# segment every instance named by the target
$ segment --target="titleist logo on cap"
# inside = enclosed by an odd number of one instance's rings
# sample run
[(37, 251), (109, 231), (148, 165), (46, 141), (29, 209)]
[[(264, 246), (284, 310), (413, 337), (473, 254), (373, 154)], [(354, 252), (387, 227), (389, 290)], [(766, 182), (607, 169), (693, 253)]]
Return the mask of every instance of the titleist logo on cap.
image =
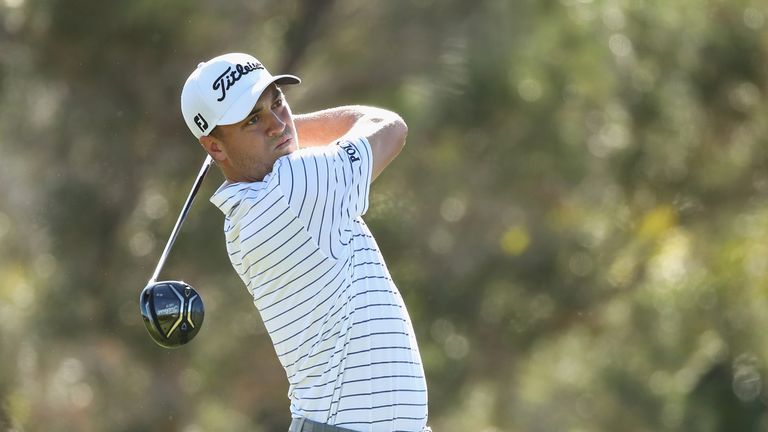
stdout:
[(248, 62), (248, 63), (235, 65), (234, 71), (231, 66), (229, 67), (214, 81), (212, 86), (213, 90), (221, 90), (221, 95), (216, 101), (222, 101), (226, 98), (228, 90), (243, 76), (255, 70), (264, 69), (264, 67), (261, 63)]

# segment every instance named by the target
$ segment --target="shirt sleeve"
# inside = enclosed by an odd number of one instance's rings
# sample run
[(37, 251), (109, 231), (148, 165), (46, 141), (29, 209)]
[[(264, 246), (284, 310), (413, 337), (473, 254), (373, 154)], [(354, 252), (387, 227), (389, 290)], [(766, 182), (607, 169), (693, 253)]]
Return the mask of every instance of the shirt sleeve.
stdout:
[(351, 241), (351, 224), (367, 211), (372, 169), (372, 155), (370, 145), (366, 138), (337, 141), (334, 145), (301, 149), (279, 160), (275, 167), (278, 183), (291, 209), (302, 223), (324, 253), (335, 260), (342, 255), (343, 248)]

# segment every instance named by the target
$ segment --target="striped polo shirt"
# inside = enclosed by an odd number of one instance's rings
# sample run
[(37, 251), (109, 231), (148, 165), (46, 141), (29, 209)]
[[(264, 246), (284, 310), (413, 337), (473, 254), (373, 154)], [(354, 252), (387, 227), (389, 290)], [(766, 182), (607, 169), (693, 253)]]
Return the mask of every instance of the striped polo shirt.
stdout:
[(367, 209), (372, 170), (371, 147), (364, 137), (321, 147), (300, 149), (277, 160), (272, 171), (260, 182), (223, 184), (210, 199), (224, 213), (226, 245), (231, 262), (252, 295), (288, 379), (291, 415), (359, 431), (421, 431), (427, 422), (427, 389), (420, 355), (411, 322), (402, 298), (391, 277), (375, 240), (361, 217)]

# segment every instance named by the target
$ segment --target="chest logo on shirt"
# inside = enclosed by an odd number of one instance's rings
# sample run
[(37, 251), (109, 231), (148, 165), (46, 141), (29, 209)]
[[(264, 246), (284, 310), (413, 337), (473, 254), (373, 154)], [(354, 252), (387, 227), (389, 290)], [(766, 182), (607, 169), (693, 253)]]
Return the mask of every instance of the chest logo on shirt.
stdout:
[(341, 146), (342, 149), (344, 149), (348, 156), (350, 160), (350, 162), (355, 162), (360, 160), (360, 159), (357, 155), (357, 151), (355, 147), (350, 143)]

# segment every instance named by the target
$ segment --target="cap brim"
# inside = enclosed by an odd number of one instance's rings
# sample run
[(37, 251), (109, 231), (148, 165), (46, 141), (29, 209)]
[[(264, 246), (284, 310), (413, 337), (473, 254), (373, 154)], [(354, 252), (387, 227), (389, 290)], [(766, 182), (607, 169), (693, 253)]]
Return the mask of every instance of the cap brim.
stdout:
[(250, 90), (246, 92), (237, 99), (223, 116), (215, 123), (218, 125), (228, 125), (237, 123), (245, 119), (250, 113), (260, 97), (264, 90), (272, 84), (285, 85), (293, 85), (301, 83), (301, 79), (293, 75), (276, 75), (270, 79), (260, 82), (255, 83)]

